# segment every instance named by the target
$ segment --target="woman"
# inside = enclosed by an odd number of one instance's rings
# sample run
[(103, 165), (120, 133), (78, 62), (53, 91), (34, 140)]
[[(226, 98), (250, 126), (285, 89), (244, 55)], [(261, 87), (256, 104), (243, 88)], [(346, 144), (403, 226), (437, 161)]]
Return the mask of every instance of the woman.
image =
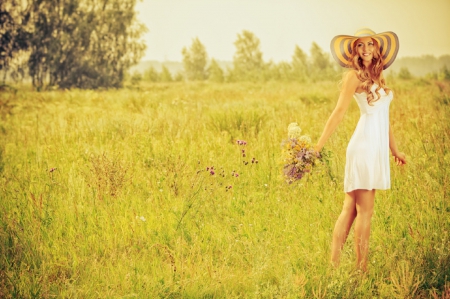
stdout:
[(375, 193), (376, 189), (390, 189), (389, 147), (397, 165), (402, 165), (406, 163), (405, 154), (398, 151), (394, 136), (389, 121), (389, 105), (393, 97), (392, 91), (387, 88), (382, 73), (394, 61), (398, 51), (398, 39), (394, 32), (388, 32), (377, 34), (369, 29), (365, 28), (360, 30), (353, 36), (336, 36), (331, 43), (331, 50), (334, 58), (342, 66), (352, 68), (344, 75), (342, 89), (339, 96), (337, 104), (326, 124), (322, 134), (316, 146), (316, 150), (320, 152), (326, 142), (343, 118), (352, 97), (355, 97), (361, 112), (360, 119), (347, 148), (344, 185), (345, 197), (342, 211), (336, 222), (333, 234), (331, 253), (331, 261), (334, 266), (338, 266), (341, 252), (353, 222), (355, 222), (355, 246), (357, 262), (357, 267), (363, 271), (367, 271), (368, 252), (371, 220), (373, 212)]

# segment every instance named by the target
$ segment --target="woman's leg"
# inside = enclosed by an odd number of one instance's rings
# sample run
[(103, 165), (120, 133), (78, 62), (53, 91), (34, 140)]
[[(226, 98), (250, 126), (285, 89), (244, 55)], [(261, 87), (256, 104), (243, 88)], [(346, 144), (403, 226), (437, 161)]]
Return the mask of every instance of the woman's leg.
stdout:
[(357, 261), (357, 267), (365, 272), (367, 269), (368, 253), (371, 221), (374, 206), (375, 190), (356, 190), (352, 192), (354, 192), (356, 201), (356, 214), (355, 223), (355, 246)]
[(344, 245), (353, 222), (356, 216), (356, 199), (354, 191), (346, 193), (343, 206), (342, 211), (336, 222), (333, 233), (331, 251), (331, 262), (333, 266), (338, 266), (339, 264), (341, 252)]

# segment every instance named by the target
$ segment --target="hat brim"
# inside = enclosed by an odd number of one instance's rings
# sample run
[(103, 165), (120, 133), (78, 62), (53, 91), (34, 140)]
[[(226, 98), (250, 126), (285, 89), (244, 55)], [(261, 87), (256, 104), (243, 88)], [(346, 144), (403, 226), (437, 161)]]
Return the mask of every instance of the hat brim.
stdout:
[(333, 38), (330, 45), (332, 55), (335, 60), (343, 67), (350, 67), (350, 58), (352, 54), (352, 46), (353, 42), (362, 37), (370, 37), (376, 40), (380, 47), (380, 52), (382, 56), (384, 62), (383, 69), (387, 69), (394, 61), (398, 53), (399, 47), (399, 43), (398, 36), (393, 32), (384, 32), (378, 34), (366, 36), (359, 36), (339, 35)]

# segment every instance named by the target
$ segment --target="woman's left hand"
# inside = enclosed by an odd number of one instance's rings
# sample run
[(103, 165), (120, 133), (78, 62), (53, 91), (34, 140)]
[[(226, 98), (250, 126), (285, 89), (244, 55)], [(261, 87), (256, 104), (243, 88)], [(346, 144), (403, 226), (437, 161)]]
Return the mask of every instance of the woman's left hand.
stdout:
[(399, 166), (406, 164), (406, 155), (402, 152), (398, 152), (400, 153), (393, 154), (395, 163)]

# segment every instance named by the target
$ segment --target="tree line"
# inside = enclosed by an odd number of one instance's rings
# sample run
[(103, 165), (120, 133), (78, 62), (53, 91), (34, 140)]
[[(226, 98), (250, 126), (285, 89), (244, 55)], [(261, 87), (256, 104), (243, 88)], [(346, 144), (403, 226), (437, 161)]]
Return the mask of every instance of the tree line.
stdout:
[(339, 67), (332, 62), (330, 56), (326, 53), (313, 41), (309, 56), (296, 44), (291, 61), (284, 61), (277, 63), (264, 61), (259, 38), (253, 33), (247, 30), (244, 30), (236, 36), (238, 37), (234, 43), (236, 49), (231, 67), (222, 68), (214, 58), (209, 58), (205, 47), (198, 38), (194, 38), (191, 45), (182, 49), (182, 55), (183, 71), (172, 75), (163, 64), (161, 72), (157, 72), (154, 67), (150, 67), (142, 74), (135, 72), (131, 78), (132, 83), (142, 80), (154, 82), (165, 82), (186, 80), (189, 81), (201, 81), (206, 80), (217, 82), (258, 81), (278, 80), (303, 82), (307, 80), (322, 80), (335, 79), (340, 73)]
[[(260, 81), (274, 80), (279, 81), (295, 81), (300, 82), (326, 80), (339, 80), (343, 71), (341, 67), (331, 59), (330, 55), (325, 53), (314, 41), (311, 46), (309, 55), (296, 45), (290, 61), (284, 61), (277, 63), (270, 61), (265, 63), (260, 47), (260, 41), (252, 32), (244, 30), (238, 35), (234, 44), (236, 49), (231, 66), (221, 67), (214, 58), (209, 58), (205, 47), (198, 38), (194, 38), (190, 47), (183, 47), (182, 52), (183, 71), (173, 73), (163, 64), (160, 73), (152, 65), (142, 73), (135, 71), (131, 77), (131, 82), (134, 84), (142, 80), (149, 82), (168, 82), (185, 80), (190, 81), (200, 81), (207, 80), (215, 82)], [(428, 55), (420, 57), (410, 57), (398, 58), (395, 63), (385, 72), (388, 77), (408, 80), (418, 76), (433, 79), (442, 79), (449, 80), (450, 55), (444, 55), (438, 58)]]
[[(147, 29), (137, 21), (135, 9), (136, 0), (3, 0), (0, 4), (0, 67), (4, 83), (7, 76), (15, 82), (30, 78), (33, 85), (38, 89), (45, 87), (74, 88), (98, 88), (121, 87), (130, 67), (139, 62), (144, 53), (145, 45), (140, 38)], [(307, 79), (319, 80), (331, 78), (337, 74), (337, 70), (330, 58), (317, 44), (313, 42), (309, 56), (296, 45), (291, 62), (265, 62), (260, 47), (260, 41), (252, 32), (244, 30), (235, 41), (236, 51), (231, 68), (222, 69), (214, 58), (209, 59), (205, 46), (197, 38), (193, 39), (191, 47), (182, 49), (184, 72), (173, 75), (165, 66), (160, 73), (150, 67), (143, 76), (147, 81), (195, 81), (208, 80), (217, 82), (232, 81), (291, 80), (303, 81)], [(142, 76), (136, 74), (130, 78), (132, 82), (141, 80)]]

